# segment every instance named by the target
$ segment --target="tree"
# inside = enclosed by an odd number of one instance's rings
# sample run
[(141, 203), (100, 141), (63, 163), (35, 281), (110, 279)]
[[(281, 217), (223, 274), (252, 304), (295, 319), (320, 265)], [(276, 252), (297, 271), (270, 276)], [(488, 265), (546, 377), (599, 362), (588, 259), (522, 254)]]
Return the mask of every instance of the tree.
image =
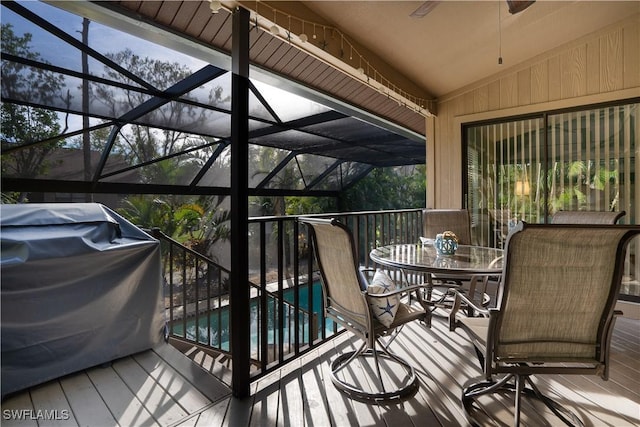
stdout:
[[(32, 106), (3, 102), (1, 106), (1, 123), (0, 140), (3, 150), (15, 147), (28, 146), (22, 149), (12, 150), (2, 156), (2, 173), (10, 176), (31, 178), (43, 173), (52, 165), (48, 159), (51, 152), (61, 145), (61, 141), (51, 140), (67, 130), (61, 127), (57, 112)], [(65, 85), (62, 77), (52, 72), (3, 59), (1, 68), (2, 80), (2, 97), (8, 99), (24, 100), (33, 104), (52, 104), (57, 96), (68, 104), (70, 95), (63, 95)], [(2, 24), (2, 51), (26, 59), (46, 63), (37, 52), (33, 52), (31, 44), (32, 34), (26, 33), (22, 36), (15, 35), (12, 24)], [(27, 194), (22, 193), (16, 197), (16, 201), (21, 202), (26, 200)]]
[(336, 211), (336, 203), (333, 198), (308, 196), (304, 197), (297, 197), (291, 196), (285, 198), (286, 206), (286, 215), (299, 215), (320, 213)]
[(230, 236), (230, 212), (222, 206), (225, 198), (213, 196), (201, 196), (196, 198), (191, 196), (163, 196), (133, 195), (126, 198), (123, 203), (123, 207), (119, 209), (119, 213), (133, 223), (142, 228), (158, 228), (165, 234), (200, 253), (211, 256), (213, 246), (220, 241), (228, 240)]
[(419, 165), (414, 167), (404, 168), (379, 168), (375, 169), (343, 194), (340, 199), (341, 210), (346, 211), (381, 210), (412, 208), (420, 208), (426, 206), (426, 192), (425, 165)]
[[(253, 156), (250, 161), (253, 171), (250, 179), (264, 178), (274, 170), (285, 159), (286, 151), (270, 147), (260, 146), (255, 150), (251, 150), (249, 154)], [(286, 212), (285, 196), (274, 196), (272, 197), (255, 197), (251, 199), (251, 203), (258, 207), (261, 215), (284, 215)], [(297, 189), (301, 180), (301, 177), (296, 168), (286, 166), (275, 176), (271, 178), (268, 188)]]
[(194, 203), (190, 203), (180, 206), (174, 215), (178, 226), (177, 233), (183, 241), (183, 243), (200, 253), (211, 255), (211, 250), (218, 241), (228, 240), (230, 237), (230, 225), (231, 216), (229, 211), (220, 207), (224, 198), (216, 197), (206, 197), (202, 196)]
[[(211, 145), (216, 139), (191, 134), (179, 129), (192, 129), (208, 119), (204, 112), (192, 104), (176, 102), (167, 104), (145, 114), (150, 122), (159, 123), (162, 128), (154, 128), (146, 125), (128, 124), (119, 131), (109, 156), (118, 156), (131, 165), (152, 162), (140, 169), (140, 179), (144, 182), (171, 184), (181, 184), (188, 181), (214, 151)], [(164, 233), (204, 254), (210, 255), (212, 247), (217, 241), (229, 239), (229, 212), (222, 207), (222, 198), (216, 197), (164, 196), (128, 196), (120, 212), (131, 221), (144, 227), (159, 227)], [(105, 55), (160, 91), (190, 76), (193, 72), (186, 66), (141, 56), (128, 49), (119, 52)], [(129, 90), (123, 98), (117, 88), (91, 84), (91, 97), (94, 101), (103, 103), (114, 117), (140, 106), (149, 99), (148, 93)], [(212, 105), (225, 101), (222, 88), (218, 86), (210, 90), (208, 102)], [(105, 68), (103, 78), (130, 83), (126, 77), (112, 69)], [(188, 151), (200, 146), (199, 150)], [(153, 162), (165, 156), (164, 160)], [(171, 157), (182, 152), (186, 153)]]
[(119, 209), (119, 213), (121, 214), (131, 222), (140, 227), (150, 229), (156, 227), (160, 228), (167, 235), (172, 236), (177, 227), (172, 219), (173, 216), (171, 204), (161, 198), (144, 195), (130, 195), (123, 202), (123, 207)]
[[(178, 129), (190, 129), (209, 119), (203, 110), (188, 103), (175, 102), (167, 104), (146, 114), (149, 121), (161, 124), (162, 129), (133, 124), (122, 128), (120, 132), (121, 141), (113, 149), (121, 154), (132, 164), (149, 161), (210, 142), (210, 138), (196, 136)], [(128, 48), (119, 52), (105, 55), (160, 91), (192, 75), (192, 71), (185, 65), (140, 56)], [(91, 85), (91, 93), (93, 101), (103, 103), (114, 117), (120, 116), (123, 112), (130, 111), (143, 104), (149, 99), (149, 95), (143, 91), (138, 92), (131, 90), (126, 92), (126, 96), (122, 96), (118, 89), (101, 85)], [(223, 101), (223, 89), (218, 85), (210, 91), (208, 103), (214, 105)], [(111, 80), (131, 83), (125, 76), (105, 66), (104, 77)]]

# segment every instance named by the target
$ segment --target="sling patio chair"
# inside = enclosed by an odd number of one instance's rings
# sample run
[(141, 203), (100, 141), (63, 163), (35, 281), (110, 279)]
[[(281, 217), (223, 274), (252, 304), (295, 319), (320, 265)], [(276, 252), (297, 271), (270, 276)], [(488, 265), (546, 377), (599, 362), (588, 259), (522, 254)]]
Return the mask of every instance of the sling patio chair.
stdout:
[(551, 222), (553, 224), (615, 224), (627, 213), (624, 211), (565, 211), (559, 210), (553, 216)]
[[(331, 362), (331, 380), (339, 391), (356, 400), (380, 403), (398, 400), (412, 395), (417, 391), (418, 383), (414, 368), (407, 362), (390, 351), (389, 346), (406, 323), (416, 320), (426, 321), (427, 312), (419, 291), (423, 289), (422, 284), (398, 288), (388, 275), (380, 270), (376, 271), (370, 283), (360, 268), (352, 234), (349, 228), (335, 219), (299, 218), (308, 227), (310, 239), (320, 273), (324, 299), (324, 309), (326, 316), (350, 332), (362, 342), (358, 350), (341, 353)], [(372, 378), (364, 378), (354, 375), (356, 361), (360, 363), (363, 371), (373, 373)], [(400, 300), (410, 292), (415, 292), (415, 298), (409, 299), (409, 304)]]
[(454, 232), (458, 238), (458, 244), (463, 245), (472, 245), (471, 234), (470, 219), (469, 212), (465, 209), (425, 209), (423, 212), (423, 229), (424, 237), (435, 239), (436, 235), (448, 230)]
[[(640, 227), (623, 225), (558, 225), (528, 224), (520, 222), (509, 236), (505, 251), (505, 259), (496, 307), (486, 310), (488, 317), (469, 317), (452, 314), (451, 329), (462, 326), (471, 338), (484, 373), (484, 380), (470, 380), (463, 389), (461, 401), (472, 425), (481, 425), (473, 414), (490, 413), (496, 398), (506, 391), (515, 393), (514, 424), (519, 426), (521, 414), (521, 394), (543, 403), (567, 425), (583, 426), (577, 415), (541, 393), (530, 377), (534, 375), (596, 375), (607, 381), (609, 368), (610, 343), (616, 317), (622, 313), (614, 309), (619, 293), (627, 245), (630, 239), (640, 233)], [(525, 414), (530, 420), (541, 415), (537, 410)], [(492, 393), (493, 398), (481, 397)]]
[[(431, 239), (435, 239), (436, 235), (447, 231), (451, 231), (457, 236), (459, 245), (472, 245), (470, 213), (465, 209), (423, 209), (423, 229), (424, 237)], [(483, 301), (483, 306), (487, 306), (490, 302), (490, 296), (486, 293), (488, 282), (491, 278), (487, 276), (451, 275), (431, 275), (432, 281), (435, 281), (434, 286), (442, 287), (446, 288), (440, 298), (439, 305), (451, 306), (451, 299), (447, 303), (449, 288), (454, 287), (464, 291), (468, 294)], [(469, 315), (473, 315), (471, 307), (467, 307)]]

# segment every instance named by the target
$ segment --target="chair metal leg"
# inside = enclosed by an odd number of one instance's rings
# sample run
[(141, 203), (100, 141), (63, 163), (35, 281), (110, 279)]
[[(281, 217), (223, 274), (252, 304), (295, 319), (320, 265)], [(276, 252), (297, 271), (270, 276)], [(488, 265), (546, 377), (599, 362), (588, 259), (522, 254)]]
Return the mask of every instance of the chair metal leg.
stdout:
[[(376, 349), (366, 348), (366, 342), (357, 350), (344, 353), (335, 358), (331, 364), (331, 378), (333, 383), (337, 389), (355, 400), (364, 401), (372, 403), (382, 403), (399, 400), (413, 395), (417, 390), (418, 383), (414, 368), (401, 358), (390, 352), (378, 341), (381, 350)], [(378, 391), (373, 390), (366, 390), (360, 386), (341, 379), (338, 375), (338, 373), (358, 358), (372, 358), (377, 376), (375, 380), (379, 383), (380, 387)], [(405, 370), (405, 378), (398, 384), (393, 385), (389, 383), (385, 386), (380, 365), (381, 358), (393, 361), (400, 365)]]
[(537, 399), (543, 403), (561, 420), (567, 425), (573, 427), (584, 427), (584, 425), (577, 415), (541, 393), (528, 375), (521, 375), (509, 374), (497, 381), (492, 380), (477, 382), (463, 388), (462, 399), (463, 407), (470, 423), (474, 426), (481, 426), (473, 417), (472, 414), (474, 399), (479, 396), (500, 391), (504, 391), (513, 392), (515, 401), (514, 406), (514, 426), (520, 426), (521, 400), (522, 395)]
[(534, 393), (537, 399), (541, 401), (559, 418), (566, 424), (570, 426), (577, 426), (584, 427), (584, 425), (577, 415), (556, 402), (548, 397), (542, 394), (536, 385), (532, 382), (530, 377), (528, 375), (525, 379)]
[(519, 427), (520, 425), (521, 398), (523, 392), (524, 386), (522, 378), (520, 375), (515, 375), (515, 394), (514, 398), (515, 402), (514, 407), (515, 405), (514, 416), (514, 426)]
[[(366, 342), (363, 342), (358, 350), (344, 353), (337, 358), (332, 364), (332, 374), (334, 375), (342, 369), (344, 368), (350, 363), (357, 357), (365, 351), (366, 347)], [(340, 359), (340, 363), (336, 362)]]
[(379, 361), (378, 356), (380, 352), (374, 350), (371, 351), (371, 352), (373, 356), (378, 380), (379, 380), (380, 385), (380, 389), (381, 389), (384, 394), (385, 390), (383, 378), (381, 373)]

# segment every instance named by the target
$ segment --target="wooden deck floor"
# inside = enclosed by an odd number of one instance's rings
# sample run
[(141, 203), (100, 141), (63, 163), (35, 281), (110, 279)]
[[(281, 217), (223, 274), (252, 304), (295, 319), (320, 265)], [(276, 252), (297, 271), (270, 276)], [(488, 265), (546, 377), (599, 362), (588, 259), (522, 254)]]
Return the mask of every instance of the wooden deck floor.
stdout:
[[(336, 391), (328, 376), (328, 363), (338, 353), (350, 347), (346, 334), (252, 384), (252, 397), (241, 400), (232, 398), (229, 387), (206, 371), (218, 369), (207, 357), (195, 358), (198, 364), (168, 345), (113, 362), (110, 366), (94, 368), (53, 381), (7, 398), (2, 404), (2, 426), (9, 426), (138, 426), (382, 426), (463, 426), (467, 424), (459, 399), (463, 383), (482, 374), (472, 349), (462, 331), (450, 333), (443, 318), (435, 317), (431, 331), (416, 323), (405, 329), (392, 348), (417, 366), (420, 383), (418, 392), (405, 402), (385, 406), (369, 405), (348, 399)], [(536, 379), (540, 388), (578, 413), (586, 426), (640, 426), (640, 321), (620, 317), (615, 328), (610, 380), (605, 382), (596, 377), (563, 376)], [(512, 425), (512, 414), (509, 400), (505, 399), (483, 402), (485, 412), (492, 415), (483, 419), (483, 425)], [(523, 409), (523, 426), (563, 425), (540, 407), (527, 404)], [(48, 420), (51, 416), (68, 419)]]

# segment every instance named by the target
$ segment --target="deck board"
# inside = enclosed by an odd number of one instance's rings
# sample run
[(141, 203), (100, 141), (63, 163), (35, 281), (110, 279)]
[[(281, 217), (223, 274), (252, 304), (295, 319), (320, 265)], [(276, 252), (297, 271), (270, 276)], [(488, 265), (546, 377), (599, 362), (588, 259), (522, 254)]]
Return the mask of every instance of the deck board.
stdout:
[(208, 399), (194, 387), (172, 367), (166, 363), (156, 354), (152, 352), (145, 352), (134, 356), (134, 360), (143, 368), (148, 375), (172, 397), (187, 414), (191, 414), (200, 410), (212, 402)]
[[(59, 382), (53, 381), (34, 387), (31, 393), (31, 399), (34, 410), (38, 413), (37, 417), (39, 418), (40, 411), (55, 411), (53, 417), (45, 416), (47, 426), (53, 427), (62, 426), (77, 426), (78, 424)], [(68, 418), (64, 413), (68, 414)]]
[[(318, 426), (329, 425), (330, 421), (330, 410), (326, 399), (325, 384), (321, 360), (317, 348), (308, 353), (301, 358), (301, 364), (304, 368), (301, 371), (302, 384), (301, 389), (303, 408), (304, 426)], [(332, 346), (322, 346), (329, 349)]]
[(446, 326), (436, 315), (432, 320), (432, 329), (427, 329), (418, 324), (408, 329), (406, 337), (401, 337), (401, 343), (407, 342), (406, 346), (410, 349), (410, 354), (414, 355), (414, 364), (421, 367), (422, 374), (431, 379), (431, 398), (435, 397), (442, 402), (442, 408), (435, 413), (443, 425), (450, 422), (463, 426), (467, 422), (460, 405), (460, 391), (463, 384), (469, 379), (479, 376), (481, 372), (478, 364), (460, 364), (459, 360), (475, 360), (475, 355), (470, 345), (461, 345), (462, 336), (444, 330)]
[(253, 405), (251, 411), (251, 415), (249, 427), (268, 426), (272, 426), (277, 425), (279, 408), (280, 385), (279, 381), (280, 375), (280, 370), (260, 380), (256, 383), (256, 391), (253, 395)]
[(229, 402), (226, 413), (221, 426), (225, 427), (248, 426), (250, 419), (254, 400), (252, 396), (248, 398), (240, 399), (233, 398), (229, 399)]
[[(383, 405), (371, 405), (350, 399), (337, 391), (330, 380), (330, 362), (340, 353), (354, 348), (349, 334), (343, 334), (250, 384), (251, 396), (242, 400), (231, 397), (231, 390), (226, 383), (213, 376), (210, 372), (223, 372), (228, 379), (229, 368), (216, 366), (210, 355), (197, 355), (191, 360), (169, 344), (58, 379), (10, 396), (2, 402), (2, 410), (36, 414), (38, 410), (69, 410), (69, 419), (41, 422), (31, 419), (2, 419), (2, 426), (62, 425), (67, 426), (161, 426), (165, 427), (254, 426), (311, 427), (340, 426), (468, 426), (460, 401), (461, 391), (465, 383), (481, 377), (481, 370), (470, 342), (462, 330), (449, 332), (445, 317), (435, 315), (430, 329), (416, 322), (406, 327), (390, 348), (415, 366), (419, 380), (418, 392), (406, 401)], [(612, 362), (609, 382), (594, 376), (561, 375), (533, 377), (540, 389), (579, 414), (587, 426), (640, 426), (640, 321), (626, 318), (618, 318), (612, 341)], [(510, 426), (513, 421), (512, 398), (487, 396), (480, 401), (479, 421), (485, 426)], [(542, 404), (525, 400), (523, 404), (522, 426), (564, 425)], [(365, 380), (368, 369), (361, 367), (350, 372), (360, 380)]]
[(343, 336), (333, 341), (330, 346), (327, 346), (327, 351), (319, 351), (319, 361), (322, 372), (322, 376), (325, 380), (325, 386), (327, 399), (327, 403), (331, 409), (330, 418), (333, 426), (350, 425), (357, 425), (358, 419), (356, 414), (353, 409), (351, 400), (336, 390), (331, 381), (330, 370), (330, 365), (331, 361), (337, 354), (336, 345), (340, 350), (345, 348), (344, 341), (346, 337)]
[(222, 381), (211, 375), (203, 375), (203, 369), (175, 349), (169, 345), (162, 345), (153, 349), (153, 352), (173, 368), (200, 392), (213, 402), (217, 402), (220, 399), (229, 396), (231, 392), (228, 382)]
[(124, 426), (138, 426), (143, 427), (159, 425), (141, 401), (137, 399), (118, 374), (110, 367), (103, 368), (94, 368), (86, 372), (95, 387), (119, 425)]
[(301, 375), (300, 360), (296, 359), (285, 366), (280, 373), (280, 388), (278, 407), (277, 427), (288, 427), (304, 425), (303, 410), (303, 402), (301, 390), (303, 385)]
[[(2, 403), (3, 418), (1, 425), (5, 427), (37, 427), (39, 423), (34, 419), (26, 419), (20, 416), (23, 412), (21, 411), (32, 411), (34, 410), (30, 395), (29, 393), (19, 393)], [(8, 416), (8, 414), (15, 414), (12, 416)], [(7, 413), (4, 411), (10, 411)]]
[(100, 396), (94, 385), (86, 374), (65, 377), (59, 381), (67, 400), (79, 425), (101, 425), (108, 426), (117, 425), (117, 422), (109, 409)]
[(170, 425), (186, 417), (188, 414), (161, 385), (156, 382), (133, 358), (126, 358), (117, 361), (113, 364), (113, 368), (123, 380), (139, 401), (143, 402), (145, 406), (160, 425)]
[[(222, 426), (227, 412), (231, 398), (226, 398), (207, 409), (199, 413), (196, 418), (195, 427), (199, 427)], [(182, 427), (185, 424), (181, 424)]]

